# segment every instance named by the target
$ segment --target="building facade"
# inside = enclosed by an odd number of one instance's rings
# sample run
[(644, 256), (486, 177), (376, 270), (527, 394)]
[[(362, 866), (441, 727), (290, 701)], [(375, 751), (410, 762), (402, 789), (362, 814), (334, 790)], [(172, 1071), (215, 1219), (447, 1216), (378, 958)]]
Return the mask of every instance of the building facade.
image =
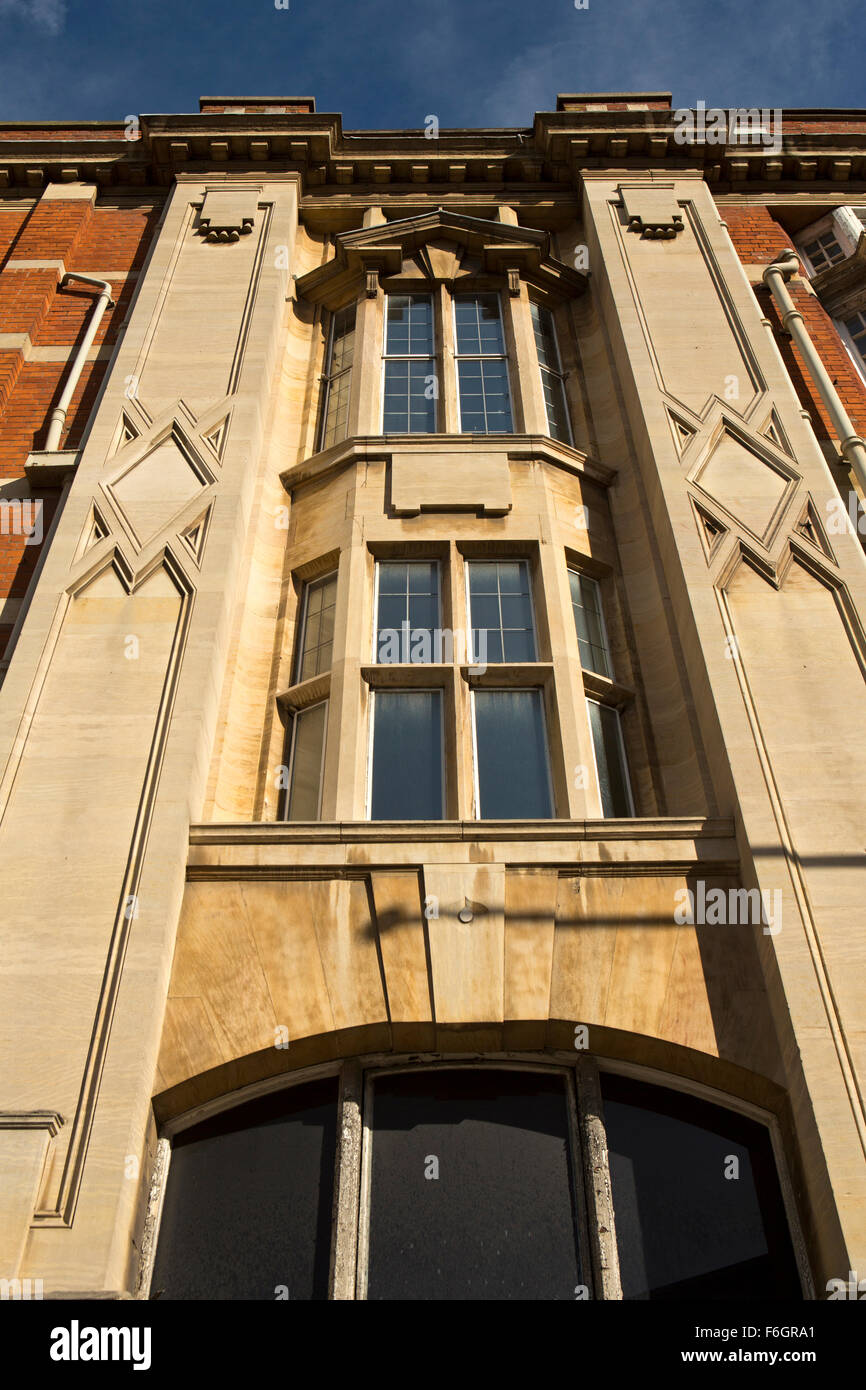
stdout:
[(14, 1295), (190, 1298), (824, 1298), (866, 1279), (863, 752), (866, 580), (860, 523), (866, 405), (866, 112), (784, 111), (696, 135), (664, 94), (564, 95), (528, 129), (346, 132), (308, 98), (202, 98), (200, 111), (93, 125), (0, 126), (0, 640), (0, 850), (3, 930), (0, 1269)]

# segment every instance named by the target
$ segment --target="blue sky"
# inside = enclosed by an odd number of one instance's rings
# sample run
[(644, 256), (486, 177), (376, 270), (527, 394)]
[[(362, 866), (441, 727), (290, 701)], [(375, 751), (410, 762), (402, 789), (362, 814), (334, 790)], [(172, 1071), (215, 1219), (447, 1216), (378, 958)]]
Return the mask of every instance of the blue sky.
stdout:
[(197, 111), (199, 95), (315, 95), (319, 112), (341, 111), (346, 129), (423, 127), (427, 114), (437, 114), (441, 126), (528, 126), (536, 110), (553, 110), (557, 91), (672, 90), (675, 106), (692, 106), (701, 98), (709, 106), (866, 107), (863, 60), (866, 25), (860, 0), (767, 0), (756, 6), (725, 0), (591, 0), (579, 11), (572, 0), (288, 0), (289, 9), (276, 9), (275, 0), (0, 0), (0, 120), (119, 120), (136, 113)]

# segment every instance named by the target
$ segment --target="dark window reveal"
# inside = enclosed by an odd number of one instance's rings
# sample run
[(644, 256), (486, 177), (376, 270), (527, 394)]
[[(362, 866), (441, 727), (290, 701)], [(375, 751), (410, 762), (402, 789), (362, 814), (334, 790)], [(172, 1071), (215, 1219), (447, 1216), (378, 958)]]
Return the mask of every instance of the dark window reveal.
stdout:
[(443, 1069), (431, 1072), (379, 1076), (374, 1087), (368, 1299), (386, 1300), (573, 1300), (581, 1279), (573, 1206), (565, 1078), (530, 1072)]
[(275, 1300), (283, 1287), (291, 1301), (328, 1298), (330, 1236), (336, 1139), (337, 1080), (331, 1079), (283, 1090), (236, 1107), (179, 1134), (173, 1145), (150, 1297), (186, 1300)]
[(478, 796), (478, 817), (484, 819), (544, 819), (553, 817), (553, 808), (542, 692), (538, 689), (520, 690), (477, 689), (474, 693)]
[(444, 787), (442, 691), (435, 690), (377, 691), (374, 696), (370, 813), (371, 820), (438, 820), (443, 818)]
[[(623, 1296), (627, 1300), (738, 1299), (802, 1299), (801, 1290), (768, 1131), (763, 1125), (699, 1099), (604, 1072), (601, 1078)], [(725, 1175), (734, 1171), (731, 1159), (737, 1159), (739, 1177)]]

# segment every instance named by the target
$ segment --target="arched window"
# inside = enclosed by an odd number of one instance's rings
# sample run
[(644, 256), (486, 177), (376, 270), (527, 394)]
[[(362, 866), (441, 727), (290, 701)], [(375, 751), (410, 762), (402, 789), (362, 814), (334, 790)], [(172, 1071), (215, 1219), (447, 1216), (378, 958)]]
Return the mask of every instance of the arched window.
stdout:
[[(345, 1064), (341, 1088), (336, 1077), (298, 1084), (226, 1110), (181, 1131), (174, 1140), (150, 1296), (183, 1299), (515, 1300), (636, 1299), (800, 1299), (803, 1294), (769, 1130), (755, 1118), (665, 1086), (597, 1070), (592, 1058), (569, 1064), (527, 1060), (474, 1062), (455, 1060), (385, 1067)], [(612, 1207), (601, 1169), (608, 1163)]]

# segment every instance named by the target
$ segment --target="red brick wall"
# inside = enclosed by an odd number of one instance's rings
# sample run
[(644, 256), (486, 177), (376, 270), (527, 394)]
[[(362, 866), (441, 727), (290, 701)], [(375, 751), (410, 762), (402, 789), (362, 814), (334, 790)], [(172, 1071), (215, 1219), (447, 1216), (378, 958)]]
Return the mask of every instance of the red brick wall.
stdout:
[[(103, 317), (94, 347), (113, 346), (136, 285), (135, 272), (142, 266), (162, 208), (149, 201), (131, 207), (94, 207), (89, 200), (45, 198), (31, 205), (0, 201), (0, 334), (28, 334), (30, 345), (0, 347), (0, 496), (28, 496), (27, 489), (13, 486), (23, 478), (27, 454), (44, 446), (49, 416), (67, 377), (76, 343), (80, 341), (96, 298), (86, 286), (74, 283), (61, 291), (59, 268), (15, 268), (20, 260), (59, 260), (68, 271), (109, 275), (116, 303)], [(23, 598), (42, 547), (25, 543), (25, 536), (0, 533), (0, 660), (14, 624), (14, 604), (2, 611), (5, 600)], [(68, 412), (60, 448), (73, 449), (79, 445), (109, 363), (98, 361), (86, 363)], [(42, 496), (43, 534), (49, 527), (59, 493), (49, 489)], [(61, 361), (40, 361), (40, 349), (63, 349)]]
[[(866, 436), (866, 384), (854, 365), (833, 322), (817, 298), (802, 280), (791, 280), (788, 288), (843, 403), (858, 433)], [(792, 240), (766, 206), (735, 207), (725, 205), (721, 211), (742, 262), (747, 266), (766, 265), (781, 252), (794, 246)], [(826, 410), (817, 393), (798, 351), (782, 329), (778, 311), (770, 292), (752, 276), (755, 292), (763, 311), (774, 327), (774, 336), (804, 408), (809, 411), (817, 436), (824, 440), (835, 439)]]

